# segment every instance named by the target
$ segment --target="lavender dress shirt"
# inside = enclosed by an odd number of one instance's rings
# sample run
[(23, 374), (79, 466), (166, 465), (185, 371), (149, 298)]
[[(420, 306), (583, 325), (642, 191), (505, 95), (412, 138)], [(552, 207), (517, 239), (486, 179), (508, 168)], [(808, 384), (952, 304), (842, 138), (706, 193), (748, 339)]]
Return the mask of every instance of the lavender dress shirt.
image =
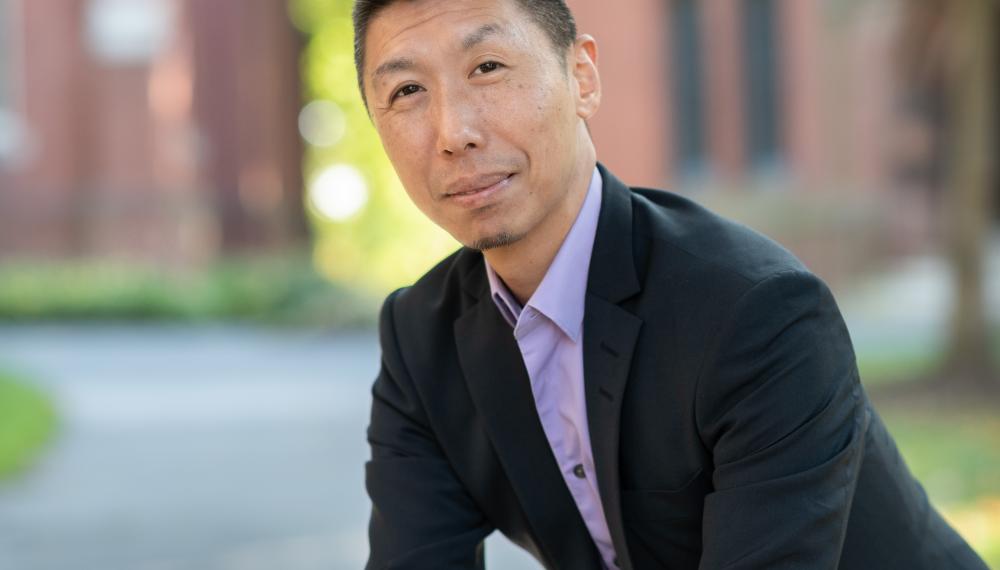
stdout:
[(511, 325), (528, 373), (537, 410), (544, 431), (566, 484), (607, 568), (616, 568), (615, 553), (598, 491), (585, 406), (582, 341), (584, 309), (588, 273), (601, 203), (602, 178), (595, 167), (586, 197), (574, 223), (537, 289), (523, 308), (487, 262), (486, 269), (494, 302), (505, 319)]

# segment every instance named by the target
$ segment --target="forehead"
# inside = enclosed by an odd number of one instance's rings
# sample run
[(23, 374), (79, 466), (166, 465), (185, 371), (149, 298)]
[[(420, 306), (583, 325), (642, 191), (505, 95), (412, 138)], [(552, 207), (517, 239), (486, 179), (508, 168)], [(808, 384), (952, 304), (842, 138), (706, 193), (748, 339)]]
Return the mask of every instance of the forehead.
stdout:
[(393, 58), (414, 58), (425, 55), (438, 48), (457, 49), (468, 46), (468, 40), (489, 27), (492, 31), (484, 36), (524, 40), (530, 35), (527, 24), (530, 19), (513, 0), (425, 0), (407, 1), (396, 1), (378, 12), (369, 24), (365, 39), (366, 60), (365, 71), (367, 76), (384, 61)]

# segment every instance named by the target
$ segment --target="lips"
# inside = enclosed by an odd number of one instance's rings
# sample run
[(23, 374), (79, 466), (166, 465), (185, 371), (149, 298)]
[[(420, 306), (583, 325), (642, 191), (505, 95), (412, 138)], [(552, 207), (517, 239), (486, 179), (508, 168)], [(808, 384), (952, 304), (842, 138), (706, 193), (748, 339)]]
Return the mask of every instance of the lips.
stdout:
[(482, 191), (510, 177), (512, 174), (505, 172), (500, 172), (461, 178), (448, 185), (446, 193), (446, 197), (460, 196), (467, 195)]
[(445, 199), (462, 207), (473, 208), (481, 207), (488, 204), (495, 196), (510, 186), (514, 174), (504, 172), (480, 175), (460, 179), (448, 185)]

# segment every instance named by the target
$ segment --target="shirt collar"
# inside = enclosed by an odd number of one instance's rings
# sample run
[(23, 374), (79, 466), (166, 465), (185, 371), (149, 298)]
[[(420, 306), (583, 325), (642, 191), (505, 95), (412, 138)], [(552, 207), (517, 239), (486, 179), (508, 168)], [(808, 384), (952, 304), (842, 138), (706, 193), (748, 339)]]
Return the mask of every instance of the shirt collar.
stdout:
[[(581, 335), (588, 274), (601, 203), (603, 179), (595, 166), (583, 205), (540, 284), (526, 305), (545, 316), (559, 327), (573, 342), (579, 342)], [(522, 310), (520, 305), (487, 261), (486, 270), (493, 300), (507, 322), (516, 327)]]

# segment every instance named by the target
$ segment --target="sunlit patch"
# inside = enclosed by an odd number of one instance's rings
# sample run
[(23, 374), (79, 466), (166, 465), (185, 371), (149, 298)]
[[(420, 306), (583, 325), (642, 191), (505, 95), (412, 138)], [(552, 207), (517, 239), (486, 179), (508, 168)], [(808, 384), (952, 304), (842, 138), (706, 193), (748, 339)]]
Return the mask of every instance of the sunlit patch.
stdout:
[(87, 4), (85, 36), (88, 47), (98, 60), (107, 63), (123, 65), (148, 63), (154, 60), (167, 48), (176, 27), (175, 3), (164, 0), (93, 0)]
[(343, 138), (346, 128), (344, 113), (336, 103), (326, 100), (314, 100), (303, 107), (298, 118), (298, 128), (303, 139), (310, 144), (317, 147), (330, 147), (335, 145)]
[(313, 180), (309, 187), (309, 199), (318, 214), (333, 221), (344, 221), (352, 217), (362, 210), (368, 200), (368, 190), (366, 182), (360, 172), (352, 166), (341, 164), (331, 166), (321, 171)]
[(26, 145), (28, 134), (24, 124), (15, 114), (0, 107), (0, 165), (7, 161), (14, 163), (20, 162), (26, 149)]
[(1000, 496), (983, 496), (973, 502), (959, 507), (947, 508), (942, 508), (942, 514), (981, 556), (985, 558), (988, 564), (996, 562), (1000, 557)]

